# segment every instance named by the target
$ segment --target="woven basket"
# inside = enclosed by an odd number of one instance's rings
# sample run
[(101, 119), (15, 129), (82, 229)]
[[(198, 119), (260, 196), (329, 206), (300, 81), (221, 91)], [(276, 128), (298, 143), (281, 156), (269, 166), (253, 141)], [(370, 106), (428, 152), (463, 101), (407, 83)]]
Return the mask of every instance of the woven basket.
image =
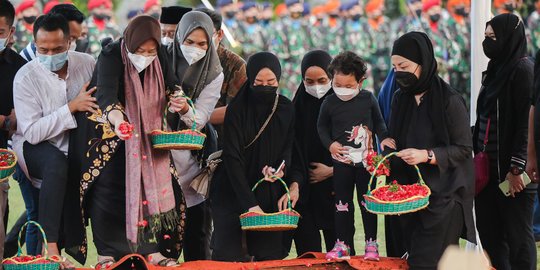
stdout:
[(6, 182), (11, 175), (15, 172), (15, 167), (18, 161), (16, 154), (12, 151), (7, 149), (0, 149), (0, 155), (4, 154), (8, 154), (13, 156), (14, 158), (14, 162), (8, 166), (0, 167), (0, 183)]
[[(181, 130), (182, 131), (167, 132), (167, 122), (166, 120), (167, 110), (165, 110), (163, 121), (163, 126), (164, 130), (156, 130), (152, 131), (151, 136), (152, 143), (154, 149), (175, 150), (200, 150), (203, 148), (206, 137), (206, 135), (196, 129), (196, 123), (194, 119), (191, 129)], [(189, 105), (193, 108), (193, 112), (195, 113), (195, 108), (193, 102), (188, 98), (184, 96), (187, 100)]]
[[(39, 229), (42, 234), (44, 244), (47, 243), (47, 239), (45, 233), (40, 225), (36, 222), (32, 221), (29, 221), (24, 224), (20, 230), (18, 240), (18, 252), (16, 256), (9, 258), (3, 260), (2, 263), (4, 270), (59, 270), (61, 260), (60, 257), (56, 256), (49, 257), (47, 247), (44, 251), (44, 256), (40, 258), (36, 258), (30, 261), (24, 262), (19, 262), (15, 260), (15, 258), (24, 257), (23, 254), (21, 244), (20, 244), (22, 236), (23, 229), (29, 224), (35, 225)], [(41, 263), (44, 261), (49, 261), (49, 263)]]
[[(274, 213), (270, 213), (248, 212), (240, 215), (241, 229), (247, 231), (284, 231), (296, 229), (300, 216), (298, 212), (292, 209), (289, 190), (286, 184), (281, 178), (275, 177), (275, 179), (281, 182), (285, 188), (288, 199), (288, 208), (279, 212)], [(260, 179), (251, 190), (254, 191), (261, 182), (267, 181), (264, 179)]]
[[(419, 178), (419, 185), (425, 186), (429, 193), (425, 196), (413, 196), (404, 200), (398, 201), (383, 201), (376, 198), (372, 196), (373, 192), (383, 187), (380, 187), (372, 191), (371, 188), (372, 182), (375, 177), (375, 173), (371, 177), (368, 186), (368, 192), (364, 195), (365, 203), (365, 207), (367, 211), (375, 214), (386, 215), (398, 215), (415, 212), (421, 210), (425, 208), (429, 205), (429, 199), (431, 192), (429, 188), (425, 183), (418, 167), (415, 164), (415, 168)], [(396, 152), (393, 152), (384, 157), (377, 165), (375, 169), (376, 169), (387, 159), (397, 154)]]

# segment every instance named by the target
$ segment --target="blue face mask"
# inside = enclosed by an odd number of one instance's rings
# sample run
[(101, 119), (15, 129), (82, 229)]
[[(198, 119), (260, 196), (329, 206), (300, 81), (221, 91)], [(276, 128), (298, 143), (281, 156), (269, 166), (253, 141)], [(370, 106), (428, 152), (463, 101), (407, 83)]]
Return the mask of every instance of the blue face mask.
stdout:
[(36, 55), (38, 58), (40, 63), (44, 66), (49, 70), (53, 72), (60, 70), (65, 64), (68, 58), (68, 51), (64, 52), (52, 55), (43, 55), (37, 52), (36, 51)]
[(8, 40), (7, 42), (7, 38), (3, 38), (5, 39), (0, 39), (0, 53), (4, 51), (6, 47)]

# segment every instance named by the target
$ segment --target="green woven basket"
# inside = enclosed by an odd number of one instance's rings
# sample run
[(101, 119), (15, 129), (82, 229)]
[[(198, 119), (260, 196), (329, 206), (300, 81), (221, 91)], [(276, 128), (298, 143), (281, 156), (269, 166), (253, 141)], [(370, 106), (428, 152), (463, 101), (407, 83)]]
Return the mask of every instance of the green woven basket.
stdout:
[[(196, 122), (194, 119), (191, 129), (181, 130), (182, 131), (167, 132), (167, 120), (166, 122), (167, 108), (164, 113), (163, 122), (163, 130), (156, 130), (152, 131), (151, 136), (151, 140), (154, 148), (158, 149), (171, 150), (200, 150), (203, 148), (206, 137), (206, 135), (196, 129)], [(193, 102), (188, 97), (184, 96), (187, 99), (188, 103), (192, 108), (195, 114), (195, 108)]]
[[(288, 199), (288, 208), (279, 212), (274, 213), (270, 213), (248, 212), (240, 215), (241, 229), (247, 231), (284, 231), (296, 229), (300, 216), (298, 212), (292, 209), (292, 207), (289, 190), (285, 182), (281, 178), (273, 176), (274, 178), (282, 183), (285, 188)], [(264, 179), (260, 179), (251, 190), (254, 191), (262, 182), (267, 181)]]
[(0, 168), (0, 183), (7, 181), (10, 176), (15, 172), (15, 167), (18, 161), (16, 154), (12, 151), (7, 149), (0, 149), (0, 155), (6, 154), (11, 155), (15, 158), (14, 159), (13, 163), (7, 166), (1, 167)]
[[(24, 257), (22, 250), (21, 244), (20, 244), (22, 236), (23, 230), (28, 224), (32, 224), (36, 226), (42, 234), (44, 244), (47, 243), (47, 239), (45, 233), (40, 225), (36, 222), (32, 221), (28, 221), (21, 227), (18, 238), (18, 251), (16, 256), (2, 260), (2, 265), (5, 270), (58, 270), (60, 266), (61, 258), (56, 256), (49, 257), (47, 247), (44, 251), (44, 256), (40, 258), (34, 258), (33, 260), (22, 262), (17, 261), (16, 258)], [(49, 263), (41, 263), (44, 261), (49, 261)]]
[[(419, 178), (419, 185), (425, 186), (429, 193), (425, 196), (414, 196), (401, 201), (382, 201), (371, 195), (382, 186), (372, 191), (371, 189), (372, 183), (376, 175), (372, 173), (368, 186), (368, 192), (364, 195), (365, 203), (365, 207), (367, 211), (375, 214), (386, 215), (398, 215), (415, 212), (426, 208), (429, 204), (429, 199), (431, 192), (429, 188), (425, 183), (418, 167), (419, 166), (414, 165)], [(397, 152), (394, 152), (387, 155), (379, 162), (375, 168), (375, 171), (387, 159), (397, 154)]]

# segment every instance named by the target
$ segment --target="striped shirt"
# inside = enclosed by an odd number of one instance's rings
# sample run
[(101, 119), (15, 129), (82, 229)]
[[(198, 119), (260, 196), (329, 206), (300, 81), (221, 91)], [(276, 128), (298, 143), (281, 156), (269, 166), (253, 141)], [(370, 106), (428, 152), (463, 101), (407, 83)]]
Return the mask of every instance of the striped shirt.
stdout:
[(19, 54), (28, 62), (29, 62), (35, 58), (36, 58), (36, 50), (37, 50), (34, 42), (30, 42)]

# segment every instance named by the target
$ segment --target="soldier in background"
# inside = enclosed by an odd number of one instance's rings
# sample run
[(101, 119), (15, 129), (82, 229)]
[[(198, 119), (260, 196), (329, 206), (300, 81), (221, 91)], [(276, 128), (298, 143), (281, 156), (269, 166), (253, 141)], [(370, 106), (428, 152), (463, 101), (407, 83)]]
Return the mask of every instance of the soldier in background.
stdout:
[(145, 3), (143, 10), (144, 14), (151, 16), (157, 20), (159, 21), (161, 14), (161, 1), (159, 0), (147, 0)]
[(391, 39), (391, 23), (389, 18), (384, 15), (384, 0), (371, 0), (367, 2), (365, 10), (368, 20), (369, 27), (367, 29), (371, 39), (369, 52), (367, 56), (371, 65), (371, 72), (373, 83), (373, 89), (376, 94), (383, 84), (391, 66), (390, 59), (390, 47), (393, 41)]
[(455, 40), (455, 34), (449, 26), (448, 22), (453, 20), (452, 18), (444, 19), (440, 0), (428, 0), (424, 2), (423, 7), (424, 29), (427, 35), (431, 38), (434, 49), (435, 59), (437, 60), (439, 76), (449, 83), (450, 83), (450, 73), (456, 71), (462, 60), (462, 56), (459, 45)]
[(449, 25), (452, 35), (452, 39), (458, 44), (461, 55), (461, 60), (454, 67), (453, 71), (450, 72), (450, 84), (462, 94), (468, 103), (470, 100), (470, 50), (471, 43), (470, 36), (470, 21), (469, 17), (470, 9), (470, 0), (449, 0), (447, 4), (447, 10), (453, 19), (449, 21), (450, 25)]
[(286, 0), (287, 7), (289, 16), (284, 18), (276, 25), (276, 29), (269, 47), (269, 51), (275, 53), (281, 62), (282, 70), (282, 74), (280, 82), (280, 88), (281, 94), (291, 99), (301, 81), (300, 66), (302, 57), (314, 46), (311, 37), (310, 28), (307, 21), (303, 17), (303, 4), (298, 0)]
[(88, 36), (88, 47), (86, 52), (96, 58), (98, 57), (101, 51), (101, 40), (108, 38), (115, 40), (121, 36), (118, 26), (112, 21), (112, 0), (90, 0), (87, 7), (91, 15), (87, 18)]
[(27, 46), (33, 39), (33, 25), (37, 18), (40, 14), (37, 4), (35, 0), (23, 0), (19, 5), (16, 10), (17, 22), (15, 25), (14, 47), (17, 52), (19, 52)]
[(247, 59), (252, 55), (258, 52), (267, 50), (267, 40), (264, 33), (270, 29), (264, 29), (260, 22), (261, 12), (259, 5), (255, 2), (250, 1), (244, 3), (241, 9), (243, 13), (244, 20), (240, 23), (239, 28), (240, 35), (236, 37), (240, 43), (242, 47), (242, 52), (241, 56), (245, 59)]

